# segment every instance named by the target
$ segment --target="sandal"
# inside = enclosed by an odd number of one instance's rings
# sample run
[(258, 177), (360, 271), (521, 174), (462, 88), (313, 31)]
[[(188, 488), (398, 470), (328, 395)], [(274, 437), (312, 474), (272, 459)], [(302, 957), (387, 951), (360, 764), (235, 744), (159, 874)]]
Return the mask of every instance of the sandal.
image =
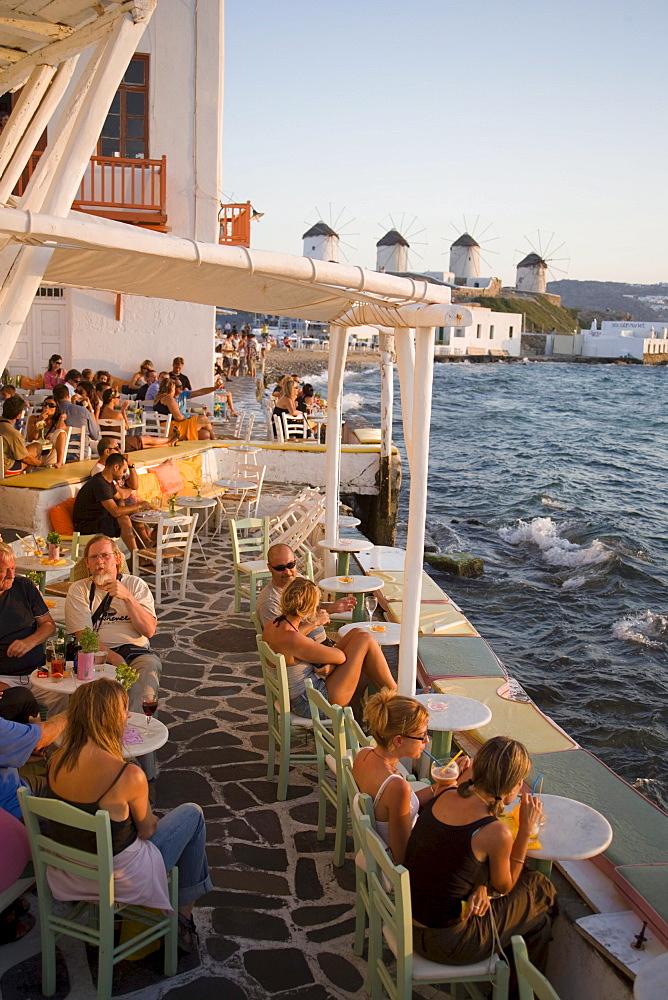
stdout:
[(36, 924), (36, 918), (24, 909), (24, 901), (16, 901), (0, 913), (0, 945), (17, 941), (30, 932)]
[(178, 950), (186, 954), (190, 954), (198, 940), (198, 933), (193, 918), (187, 918), (182, 914), (178, 914)]

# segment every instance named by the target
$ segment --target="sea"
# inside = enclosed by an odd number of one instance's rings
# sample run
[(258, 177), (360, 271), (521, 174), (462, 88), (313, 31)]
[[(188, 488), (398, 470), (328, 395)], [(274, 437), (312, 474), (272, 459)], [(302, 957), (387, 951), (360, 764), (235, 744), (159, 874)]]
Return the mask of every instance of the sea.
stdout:
[[(484, 558), (485, 575), (473, 580), (450, 576), (428, 567), (428, 571), (457, 603), (531, 697), (558, 724), (655, 803), (667, 809), (668, 682), (668, 369), (662, 367), (523, 362), (483, 364), (465, 362), (435, 364), (432, 409), (426, 546), (442, 551), (464, 551)], [(343, 410), (361, 415), (377, 427), (380, 395), (378, 367), (345, 374)], [(398, 388), (395, 384), (394, 440), (402, 453), (403, 477), (397, 545), (405, 539), (410, 480), (403, 442)], [(326, 375), (310, 379), (318, 390), (326, 380)]]

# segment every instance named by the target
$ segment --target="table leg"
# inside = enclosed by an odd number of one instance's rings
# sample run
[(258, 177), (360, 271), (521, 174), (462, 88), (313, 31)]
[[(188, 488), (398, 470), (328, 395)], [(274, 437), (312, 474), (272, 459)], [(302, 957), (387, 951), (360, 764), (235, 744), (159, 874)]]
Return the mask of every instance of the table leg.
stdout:
[(431, 751), (433, 756), (440, 760), (442, 760), (450, 756), (451, 752), (452, 738), (452, 732), (448, 731), (434, 731), (432, 738), (432, 746)]
[(339, 552), (337, 559), (337, 574), (340, 576), (345, 576), (349, 575), (350, 559), (350, 552)]
[(46, 572), (39, 572), (38, 570), (39, 574), (39, 578), (38, 587), (41, 593), (44, 594), (45, 592), (46, 576)]
[(365, 593), (356, 594), (356, 605), (352, 612), (352, 622), (361, 622), (365, 620)]
[(551, 877), (553, 863), (552, 860), (547, 859), (527, 858), (530, 863), (531, 868), (540, 872), (550, 879)]

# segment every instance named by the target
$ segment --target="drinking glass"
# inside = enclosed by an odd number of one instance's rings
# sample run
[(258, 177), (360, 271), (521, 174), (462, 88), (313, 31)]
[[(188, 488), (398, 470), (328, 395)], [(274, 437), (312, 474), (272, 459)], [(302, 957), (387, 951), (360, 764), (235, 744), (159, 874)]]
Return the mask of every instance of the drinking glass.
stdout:
[(366, 609), (369, 617), (369, 624), (373, 620), (373, 616), (377, 608), (378, 604), (378, 599), (375, 594), (371, 594), (366, 597), (365, 602)]
[(456, 761), (450, 761), (450, 757), (442, 760), (433, 761), (431, 765), (431, 773), (432, 779), (436, 782), (446, 783), (450, 785), (456, 784), (459, 774), (459, 767)]
[(156, 711), (158, 706), (158, 702), (157, 698), (145, 697), (142, 702), (142, 709), (145, 715), (147, 722), (147, 726), (149, 726), (152, 718)]

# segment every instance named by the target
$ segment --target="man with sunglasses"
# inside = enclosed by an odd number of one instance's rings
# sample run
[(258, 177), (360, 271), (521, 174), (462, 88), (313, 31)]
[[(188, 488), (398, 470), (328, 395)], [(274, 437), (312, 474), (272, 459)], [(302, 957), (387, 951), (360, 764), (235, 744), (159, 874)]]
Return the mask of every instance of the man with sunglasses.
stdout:
[[(263, 626), (281, 615), (281, 596), (286, 587), (298, 576), (296, 557), (292, 549), (285, 544), (274, 544), (269, 548), (267, 565), (272, 577), (271, 581), (265, 586), (257, 597), (256, 612)], [(331, 613), (339, 613), (352, 611), (356, 603), (355, 596), (349, 595), (333, 602), (321, 603), (316, 614), (315, 627), (308, 633), (308, 637), (320, 643), (326, 639), (324, 626), (329, 622)]]
[(76, 395), (70, 398), (67, 385), (57, 385), (53, 391), (53, 396), (59, 406), (61, 413), (65, 414), (67, 426), (74, 428), (85, 427), (90, 441), (98, 441), (101, 435), (100, 429), (91, 412), (86, 407), (77, 405), (74, 401)]

